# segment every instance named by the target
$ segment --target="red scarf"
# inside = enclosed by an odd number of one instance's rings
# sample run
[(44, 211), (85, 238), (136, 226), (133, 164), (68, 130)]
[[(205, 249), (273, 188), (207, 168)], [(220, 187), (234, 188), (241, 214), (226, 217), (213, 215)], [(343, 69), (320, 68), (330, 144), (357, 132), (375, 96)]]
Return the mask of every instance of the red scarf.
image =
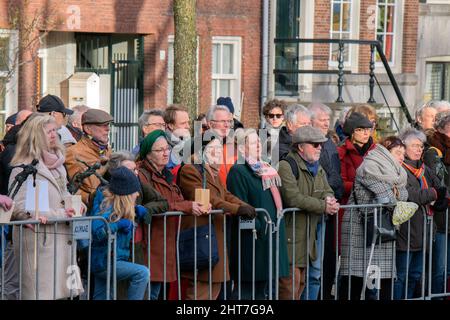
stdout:
[[(423, 164), (418, 168), (414, 168), (414, 167), (403, 162), (402, 164), (404, 168), (412, 173), (419, 181), (422, 190), (427, 189), (429, 188), (427, 180), (425, 176), (425, 164), (421, 163)], [(427, 215), (431, 216), (433, 214), (429, 205), (426, 205)]]

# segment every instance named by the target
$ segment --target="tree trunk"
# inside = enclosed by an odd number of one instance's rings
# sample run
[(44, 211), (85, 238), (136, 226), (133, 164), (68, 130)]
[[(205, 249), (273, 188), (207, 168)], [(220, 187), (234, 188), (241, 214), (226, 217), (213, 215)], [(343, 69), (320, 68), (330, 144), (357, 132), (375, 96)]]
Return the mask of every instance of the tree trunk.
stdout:
[(197, 81), (196, 77), (197, 57), (196, 7), (196, 0), (174, 0), (174, 22), (175, 28), (174, 51), (174, 103), (178, 103), (186, 106), (189, 110), (191, 120), (195, 119), (197, 112)]

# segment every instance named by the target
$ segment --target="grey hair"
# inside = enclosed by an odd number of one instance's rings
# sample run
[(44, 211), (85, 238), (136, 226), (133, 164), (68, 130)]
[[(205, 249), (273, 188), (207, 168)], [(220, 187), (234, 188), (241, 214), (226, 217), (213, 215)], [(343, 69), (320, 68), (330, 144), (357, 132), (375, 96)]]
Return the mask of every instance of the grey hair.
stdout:
[(441, 112), (436, 115), (436, 120), (434, 125), (435, 129), (444, 129), (447, 124), (450, 123), (450, 110), (442, 112)]
[(77, 105), (72, 108), (73, 114), (69, 115), (68, 118), (68, 123), (72, 125), (74, 121), (78, 120), (79, 119), (81, 123), (81, 118), (80, 120), (81, 114), (82, 114), (90, 109), (88, 106), (84, 105)]
[[(450, 104), (448, 101), (444, 100), (429, 100), (424, 106), (433, 108), (437, 109), (439, 113), (440, 112), (448, 110), (450, 110)], [(446, 110), (443, 110), (444, 109)]]
[(301, 113), (305, 115), (311, 119), (311, 113), (305, 106), (298, 104), (293, 104), (288, 106), (285, 112), (285, 118), (287, 122), (291, 123), (295, 123), (297, 120), (297, 113)]
[(159, 116), (163, 118), (164, 118), (164, 111), (163, 111), (159, 109), (151, 109), (149, 110), (145, 110), (139, 118), (138, 121), (139, 128), (142, 130), (143, 128), (147, 123), (150, 116)]
[(414, 128), (408, 128), (404, 130), (399, 134), (399, 137), (405, 145), (408, 145), (411, 139), (417, 139), (419, 140), (423, 143), (425, 143), (427, 140), (426, 136), (423, 132), (418, 130)]
[(135, 161), (135, 156), (134, 158), (133, 154), (128, 151), (124, 150), (123, 150), (112, 153), (108, 162), (108, 171), (109, 171), (113, 170), (121, 166), (122, 161)]
[(206, 114), (206, 120), (208, 121), (215, 120), (214, 117), (215, 112), (220, 110), (225, 111), (229, 113), (230, 113), (228, 107), (221, 105), (212, 105), (208, 110)]
[(332, 110), (326, 105), (322, 103), (318, 102), (314, 102), (314, 103), (309, 104), (308, 109), (310, 111), (311, 115), (311, 119), (315, 119), (317, 116), (319, 112), (325, 113), (330, 116), (331, 116), (332, 112)]
[(430, 108), (437, 109), (437, 107), (436, 100), (432, 100), (418, 107), (415, 112), (415, 116), (416, 122), (422, 115), (422, 114), (426, 108)]

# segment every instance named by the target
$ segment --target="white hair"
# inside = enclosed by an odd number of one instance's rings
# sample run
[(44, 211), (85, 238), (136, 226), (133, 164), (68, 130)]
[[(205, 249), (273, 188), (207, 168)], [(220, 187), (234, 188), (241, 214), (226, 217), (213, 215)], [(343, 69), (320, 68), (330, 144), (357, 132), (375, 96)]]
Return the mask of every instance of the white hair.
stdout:
[(326, 105), (322, 103), (317, 102), (313, 102), (315, 103), (311, 103), (308, 107), (309, 112), (310, 110), (311, 115), (311, 119), (315, 119), (320, 112), (325, 113), (330, 116), (331, 116), (332, 112), (332, 110)]
[(418, 130), (414, 128), (408, 128), (404, 130), (399, 134), (399, 137), (405, 145), (408, 145), (412, 139), (417, 139), (424, 143), (427, 141), (426, 135), (421, 131)]
[(206, 120), (208, 121), (215, 120), (214, 117), (215, 112), (220, 110), (225, 111), (228, 113), (231, 113), (228, 107), (221, 105), (212, 105), (208, 110), (206, 114)]
[(305, 106), (298, 104), (293, 104), (288, 106), (285, 112), (285, 117), (287, 122), (291, 123), (295, 123), (297, 120), (297, 114), (300, 113), (304, 114), (306, 116), (310, 119), (311, 119), (311, 113)]

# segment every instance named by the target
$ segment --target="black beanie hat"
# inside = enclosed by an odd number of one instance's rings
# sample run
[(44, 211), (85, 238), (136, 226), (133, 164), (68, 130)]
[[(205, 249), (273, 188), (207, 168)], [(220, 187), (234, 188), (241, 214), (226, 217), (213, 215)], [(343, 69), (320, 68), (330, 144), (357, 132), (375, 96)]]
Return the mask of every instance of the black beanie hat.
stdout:
[(343, 129), (344, 134), (348, 135), (346, 136), (351, 136), (356, 128), (372, 128), (373, 126), (372, 122), (368, 121), (370, 120), (362, 114), (357, 112), (353, 112), (345, 121)]
[(122, 166), (115, 169), (110, 172), (111, 176), (109, 185), (109, 189), (113, 194), (118, 195), (130, 195), (136, 192), (141, 192), (140, 182), (136, 176), (132, 171), (125, 167)]

